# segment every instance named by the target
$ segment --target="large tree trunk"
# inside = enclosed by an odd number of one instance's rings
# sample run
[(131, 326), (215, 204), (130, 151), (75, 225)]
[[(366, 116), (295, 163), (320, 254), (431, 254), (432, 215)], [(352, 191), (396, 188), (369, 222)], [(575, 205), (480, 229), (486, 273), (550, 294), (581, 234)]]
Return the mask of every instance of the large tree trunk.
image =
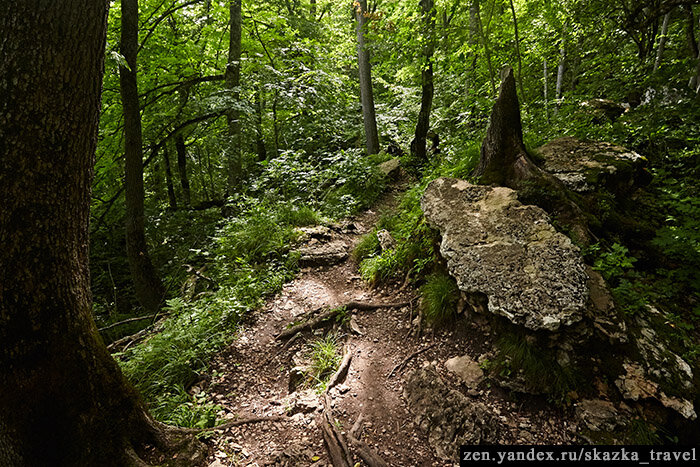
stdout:
[(108, 2), (81, 0), (48, 3), (36, 1), (4, 1), (0, 7), (0, 116), (0, 243), (0, 445), (0, 466), (64, 466), (130, 465), (136, 462), (134, 451), (147, 443), (161, 444), (165, 438), (158, 425), (151, 420), (104, 346), (92, 319), (88, 263), (88, 222), (99, 110)]
[(358, 67), (359, 73), (361, 101), (365, 134), (366, 150), (368, 154), (375, 154), (379, 152), (379, 141), (376, 120), (375, 110), (371, 77), (371, 69), (369, 52), (366, 47), (365, 32), (368, 20), (365, 14), (367, 13), (367, 0), (358, 0), (355, 4), (356, 32), (357, 36)]
[(125, 149), (126, 246), (130, 269), (137, 299), (146, 310), (154, 312), (160, 308), (165, 294), (165, 290), (152, 263), (148, 252), (145, 233), (144, 194), (141, 120), (140, 114), (137, 83), (138, 17), (138, 0), (122, 0), (121, 5), (122, 14), (121, 23), (121, 51), (129, 67), (120, 66), (120, 88), (124, 117)]
[(473, 174), (482, 183), (509, 187), (520, 191), (524, 201), (539, 205), (556, 217), (559, 222), (568, 229), (571, 236), (585, 245), (590, 241), (589, 230), (583, 213), (573, 200), (573, 194), (555, 177), (539, 168), (530, 158), (524, 145), (521, 118), (515, 80), (512, 68), (506, 67), (501, 74), (502, 80), (498, 97), (492, 111), (486, 136), (482, 144), (480, 161)]
[(435, 47), (433, 38), (435, 23), (434, 0), (421, 0), (420, 3), (423, 13), (424, 31), (424, 41), (422, 53), (424, 61), (421, 74), (422, 87), (421, 104), (416, 126), (414, 138), (411, 144), (411, 152), (413, 157), (417, 162), (422, 163), (427, 162), (426, 141), (427, 136), (430, 126), (429, 122), (434, 93), (433, 72), (433, 63), (432, 59)]
[(229, 193), (234, 192), (242, 177), (241, 125), (240, 120), (240, 113), (237, 107), (240, 96), (241, 44), (242, 31), (241, 0), (230, 0), (230, 18), (229, 25), (230, 29), (228, 57), (228, 62), (225, 73), (225, 79), (226, 85), (230, 91), (234, 106), (227, 114), (230, 141), (227, 159), (227, 189)]
[(183, 201), (186, 207), (191, 207), (191, 200), (190, 185), (187, 170), (187, 153), (183, 135), (182, 134), (178, 134), (175, 139), (175, 144), (177, 155), (178, 171), (179, 173), (183, 196)]

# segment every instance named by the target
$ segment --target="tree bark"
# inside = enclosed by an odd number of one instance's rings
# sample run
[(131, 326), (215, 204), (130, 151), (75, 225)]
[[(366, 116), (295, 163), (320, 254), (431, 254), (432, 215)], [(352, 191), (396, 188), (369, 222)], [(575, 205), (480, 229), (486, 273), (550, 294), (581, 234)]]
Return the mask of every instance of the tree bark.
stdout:
[(524, 200), (538, 205), (557, 218), (560, 223), (568, 228), (571, 236), (582, 244), (587, 244), (590, 240), (588, 226), (581, 210), (572, 200), (573, 194), (555, 177), (539, 168), (532, 160), (528, 154), (523, 141), (523, 133), (515, 79), (512, 68), (506, 66), (501, 74), (502, 80), (498, 97), (492, 111), (486, 136), (482, 144), (480, 161), (473, 174), (482, 183), (509, 187), (519, 191)]
[(135, 451), (146, 443), (164, 444), (165, 434), (153, 421), (107, 351), (93, 322), (88, 263), (88, 223), (100, 101), (108, 1), (79, 0), (63, 2), (16, 1), (5, 1), (0, 8), (0, 134), (0, 243), (0, 374), (0, 466), (132, 465)]
[(689, 5), (684, 7), (685, 11), (687, 12), (686, 35), (687, 46), (690, 53), (690, 58), (695, 59), (700, 53), (699, 45), (695, 35), (695, 19), (693, 11), (692, 6)]
[(487, 37), (483, 27), (483, 23), (481, 19), (480, 8), (479, 0), (473, 0), (473, 5), (475, 6), (477, 23), (479, 36), (482, 42), (489, 72), (489, 77), (493, 94), (495, 95), (496, 93), (495, 75), (492, 63), (491, 55)]
[(225, 73), (225, 81), (230, 93), (233, 106), (227, 114), (230, 141), (227, 159), (227, 174), (228, 192), (231, 193), (235, 190), (242, 178), (242, 161), (240, 113), (237, 108), (240, 97), (241, 45), (242, 28), (241, 5), (241, 0), (230, 0), (230, 16), (229, 20), (230, 36), (228, 55), (228, 62)]
[(660, 67), (665, 49), (666, 44), (668, 37), (668, 30), (671, 13), (672, 12), (668, 12), (664, 17), (662, 27), (657, 53), (654, 65), (653, 72), (656, 72)]
[[(700, 39), (698, 39), (698, 43), (697, 47), (698, 51), (695, 72), (691, 77), (689, 81), (689, 87), (694, 90), (696, 94), (700, 96)], [(700, 14), (698, 17), (698, 25), (700, 28)], [(691, 16), (692, 14), (692, 8), (691, 10)]]
[(520, 48), (520, 41), (518, 27), (517, 19), (514, 5), (513, 0), (510, 0), (510, 6), (514, 27), (514, 31), (516, 47), (516, 52), (518, 63), (518, 88), (520, 92), (521, 100), (525, 98), (522, 82), (522, 60)]
[(191, 198), (190, 185), (187, 170), (187, 153), (183, 135), (178, 133), (175, 140), (175, 145), (177, 154), (178, 170), (179, 173), (183, 196), (183, 201), (186, 207), (191, 207)]
[(562, 31), (562, 35), (560, 49), (560, 58), (557, 70), (557, 78), (555, 91), (556, 93), (557, 104), (558, 106), (561, 99), (563, 94), (563, 84), (565, 71), (566, 61), (566, 27), (565, 25)]
[(547, 121), (549, 122), (549, 113), (548, 90), (548, 66), (546, 58), (543, 62), (543, 68), (544, 90), (544, 101), (545, 113)]
[(169, 204), (170, 208), (173, 210), (178, 210), (177, 201), (174, 189), (170, 159), (167, 144), (163, 146), (163, 158), (165, 170), (165, 174)]
[(368, 20), (365, 15), (367, 11), (367, 0), (358, 0), (355, 4), (354, 10), (356, 22), (358, 65), (360, 85), (360, 94), (362, 107), (365, 136), (366, 150), (367, 154), (374, 154), (379, 153), (379, 140), (378, 135), (371, 77), (371, 69), (369, 52), (366, 46), (365, 31)]
[(160, 308), (165, 294), (165, 290), (151, 261), (148, 251), (145, 235), (143, 166), (141, 120), (139, 106), (137, 80), (138, 13), (138, 0), (122, 0), (121, 5), (122, 12), (121, 39), (120, 48), (128, 66), (120, 66), (120, 89), (124, 114), (125, 158), (126, 244), (129, 263), (136, 296), (140, 304), (149, 312), (155, 312)]
[(413, 158), (420, 163), (427, 162), (426, 140), (430, 125), (430, 116), (434, 94), (433, 70), (434, 38), (435, 19), (434, 0), (421, 0), (420, 3), (423, 14), (423, 31), (424, 41), (422, 53), (423, 57), (423, 64), (421, 72), (422, 91), (421, 98), (421, 105), (418, 117), (413, 141), (411, 143), (411, 150)]

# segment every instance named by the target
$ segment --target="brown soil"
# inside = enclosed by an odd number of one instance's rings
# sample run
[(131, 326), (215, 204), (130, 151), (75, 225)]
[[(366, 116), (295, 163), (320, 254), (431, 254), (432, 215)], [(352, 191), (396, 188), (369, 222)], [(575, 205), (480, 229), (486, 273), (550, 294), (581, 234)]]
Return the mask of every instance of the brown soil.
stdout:
[[(416, 426), (402, 394), (403, 378), (408, 372), (427, 361), (436, 363), (443, 377), (454, 383), (454, 389), (466, 391), (452, 374), (446, 371), (443, 364), (450, 357), (467, 354), (474, 359), (493, 352), (492, 335), (486, 322), (459, 320), (448, 328), (425, 332), (420, 336), (414, 335), (410, 319), (417, 314), (416, 304), (400, 308), (358, 312), (353, 314), (362, 333), (358, 335), (341, 325), (304, 333), (287, 348), (274, 337), (303, 314), (321, 307), (332, 308), (352, 300), (372, 302), (396, 302), (416, 299), (417, 291), (410, 287), (402, 291), (399, 284), (390, 284), (374, 289), (362, 281), (355, 263), (350, 259), (329, 267), (306, 268), (275, 297), (242, 324), (237, 339), (212, 362), (214, 377), (208, 390), (214, 402), (223, 406), (223, 418), (243, 418), (255, 416), (285, 416), (284, 421), (250, 424), (217, 432), (211, 440), (210, 466), (249, 465), (330, 465), (317, 419), (322, 408), (319, 389), (301, 387), (289, 395), (289, 371), (308, 355), (310, 342), (327, 332), (338, 333), (338, 353), (347, 345), (353, 355), (346, 381), (330, 390), (333, 413), (342, 430), (348, 431), (359, 415), (363, 413), (364, 425), (362, 439), (391, 466), (451, 465), (458, 460), (456, 452), (452, 463), (435, 458), (425, 433)], [(500, 418), (505, 428), (500, 441), (504, 444), (560, 444), (572, 441), (574, 428), (566, 413), (538, 398), (512, 395), (486, 380), (472, 396), (489, 406)], [(403, 188), (396, 186), (374, 210), (367, 211), (351, 221), (357, 228), (334, 234), (334, 240), (341, 239), (353, 247), (362, 235), (373, 228), (381, 211), (395, 208), (397, 197)], [(399, 371), (388, 377), (394, 367), (416, 351), (434, 344), (431, 348), (412, 359)], [(304, 403), (294, 402), (304, 395)]]

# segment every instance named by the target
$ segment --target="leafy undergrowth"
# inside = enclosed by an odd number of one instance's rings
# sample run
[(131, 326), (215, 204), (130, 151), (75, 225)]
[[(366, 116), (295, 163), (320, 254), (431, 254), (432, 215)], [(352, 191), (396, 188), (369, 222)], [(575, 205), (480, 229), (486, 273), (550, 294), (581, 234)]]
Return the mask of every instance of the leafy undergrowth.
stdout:
[[(217, 406), (206, 403), (206, 394), (193, 386), (208, 379), (208, 363), (212, 356), (235, 338), (237, 326), (243, 316), (261, 306), (265, 298), (277, 292), (297, 271), (298, 255), (290, 250), (297, 236), (293, 227), (331, 222), (371, 205), (385, 189), (384, 179), (375, 168), (377, 157), (367, 158), (354, 151), (341, 152), (335, 155), (323, 154), (315, 160), (307, 154), (286, 153), (264, 165), (262, 173), (240, 194), (230, 200), (229, 206), (234, 215), (221, 220), (209, 236), (196, 242), (197, 247), (183, 253), (180, 246), (167, 248), (170, 244), (180, 244), (175, 240), (162, 243), (153, 256), (172, 254), (171, 262), (190, 264), (197, 270), (205, 269), (208, 280), (199, 279), (167, 301), (164, 313), (168, 315), (162, 331), (142, 343), (116, 355), (126, 375), (143, 396), (156, 419), (172, 424), (190, 427), (207, 427), (216, 424)], [(314, 378), (322, 383), (337, 362), (335, 340), (318, 341), (313, 350)], [(185, 213), (176, 213), (177, 222), (162, 221), (161, 227), (176, 225), (196, 232), (198, 217), (193, 215), (189, 224), (180, 218)], [(174, 273), (170, 278), (174, 283), (186, 282), (186, 276)]]

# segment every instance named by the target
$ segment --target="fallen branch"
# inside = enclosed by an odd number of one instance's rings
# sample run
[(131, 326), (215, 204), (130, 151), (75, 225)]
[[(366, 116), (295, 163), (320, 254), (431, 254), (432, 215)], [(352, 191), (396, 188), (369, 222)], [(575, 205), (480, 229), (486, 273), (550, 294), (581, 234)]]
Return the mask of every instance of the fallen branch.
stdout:
[(309, 329), (313, 329), (322, 323), (331, 319), (348, 310), (368, 311), (383, 308), (397, 308), (409, 305), (412, 302), (382, 303), (374, 303), (351, 301), (331, 310), (325, 312), (312, 319), (300, 324), (291, 327), (281, 332), (276, 338), (278, 340), (286, 339), (298, 333)]
[(147, 315), (149, 316), (144, 316), (131, 318), (120, 321), (104, 327), (98, 329), (99, 332), (102, 332), (124, 324), (150, 319), (154, 317), (154, 315)]
[(418, 350), (407, 357), (401, 362), (394, 367), (391, 372), (387, 375), (387, 379), (393, 376), (394, 373), (405, 365), (412, 359), (418, 355), (436, 346), (436, 343), (433, 344)]
[(269, 417), (253, 417), (234, 420), (227, 422), (217, 426), (205, 428), (181, 428), (177, 430), (184, 433), (199, 433), (211, 431), (225, 430), (234, 427), (251, 424), (266, 422), (275, 422), (288, 420), (288, 418), (283, 416), (271, 416)]

